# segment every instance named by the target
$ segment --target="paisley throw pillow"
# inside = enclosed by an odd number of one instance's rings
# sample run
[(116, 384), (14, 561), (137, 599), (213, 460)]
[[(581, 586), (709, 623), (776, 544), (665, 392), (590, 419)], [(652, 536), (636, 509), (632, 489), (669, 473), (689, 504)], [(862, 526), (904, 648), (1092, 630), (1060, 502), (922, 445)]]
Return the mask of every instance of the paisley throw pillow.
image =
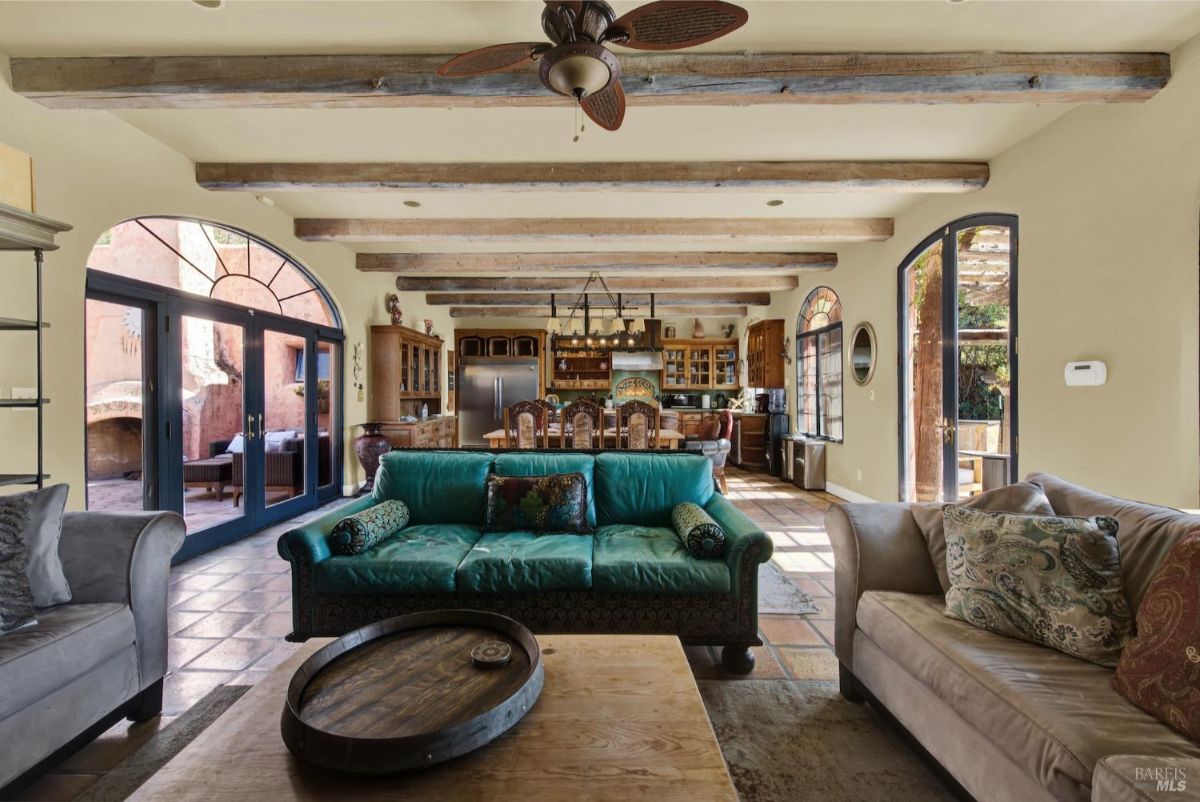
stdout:
[(485, 531), (529, 531), (537, 533), (563, 533), (588, 534), (592, 532), (587, 519), (587, 483), (583, 473), (560, 473), (556, 474), (525, 476), (511, 476), (489, 475), (487, 482)]
[(1182, 539), (1173, 546), (1152, 578), (1137, 614), (1137, 634), (1123, 650), (1112, 684), (1114, 688), (1136, 705), (1194, 740), (1200, 742), (1200, 535), (1192, 535)]
[(407, 505), (397, 500), (387, 500), (360, 512), (342, 519), (336, 523), (329, 537), (330, 550), (337, 555), (356, 555), (362, 553), (395, 534), (406, 526), (410, 517)]
[(691, 502), (677, 504), (672, 511), (672, 523), (677, 534), (691, 555), (698, 558), (722, 558), (725, 550), (725, 533), (718, 523), (700, 506)]
[(1115, 667), (1131, 630), (1131, 615), (1122, 587), (1116, 536), (1117, 519), (1103, 516), (1086, 518), (994, 512), (949, 505), (944, 511), (948, 571), (951, 587), (946, 596), (945, 615), (996, 633), (1044, 645), (1093, 663)]
[(24, 534), (29, 523), (33, 507), (33, 494), (27, 493), (0, 498), (0, 635), (10, 632), (35, 622), (34, 597), (26, 571), (30, 555)]

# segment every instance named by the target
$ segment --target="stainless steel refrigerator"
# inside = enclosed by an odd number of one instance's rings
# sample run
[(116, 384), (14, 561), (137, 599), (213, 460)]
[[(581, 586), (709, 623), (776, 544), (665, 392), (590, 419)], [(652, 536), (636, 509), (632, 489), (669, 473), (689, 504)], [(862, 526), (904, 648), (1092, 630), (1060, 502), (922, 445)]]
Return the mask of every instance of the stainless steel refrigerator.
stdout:
[(460, 443), (464, 445), (486, 445), (484, 434), (503, 427), (504, 408), (517, 401), (538, 399), (538, 359), (491, 357), (464, 357), (459, 362), (458, 407)]

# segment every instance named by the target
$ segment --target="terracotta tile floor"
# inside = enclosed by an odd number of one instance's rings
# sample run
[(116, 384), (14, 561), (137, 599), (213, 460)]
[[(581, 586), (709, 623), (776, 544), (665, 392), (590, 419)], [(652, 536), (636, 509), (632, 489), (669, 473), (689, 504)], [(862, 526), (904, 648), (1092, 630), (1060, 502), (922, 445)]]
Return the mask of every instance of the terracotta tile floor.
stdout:
[[(122, 721), (26, 790), (20, 800), (70, 800), (120, 762), (155, 733), (221, 683), (254, 684), (298, 647), (282, 639), (290, 630), (290, 588), (287, 564), (277, 556), (275, 543), (279, 535), (299, 522), (323, 513), (322, 509), (183, 563), (173, 568), (168, 617), (170, 667), (165, 682), (163, 716), (139, 726)], [(832, 650), (833, 586), (833, 555), (823, 527), (824, 510), (838, 498), (819, 492), (805, 492), (768, 475), (728, 470), (729, 498), (771, 536), (775, 547), (773, 561), (820, 605), (820, 612), (811, 616), (760, 615), (760, 629), (765, 645), (754, 650), (758, 665), (747, 679), (725, 675), (720, 665), (719, 650), (707, 647), (685, 648), (696, 678), (721, 678), (737, 681), (766, 681), (778, 679), (836, 679), (837, 665)]]

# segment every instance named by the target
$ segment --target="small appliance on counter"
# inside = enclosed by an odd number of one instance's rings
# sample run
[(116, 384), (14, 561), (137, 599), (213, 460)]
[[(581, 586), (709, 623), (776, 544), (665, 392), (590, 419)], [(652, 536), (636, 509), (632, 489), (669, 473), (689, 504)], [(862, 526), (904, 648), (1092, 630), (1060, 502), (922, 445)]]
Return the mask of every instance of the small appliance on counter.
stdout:
[(701, 409), (707, 410), (712, 408), (712, 396), (706, 393), (701, 396)]

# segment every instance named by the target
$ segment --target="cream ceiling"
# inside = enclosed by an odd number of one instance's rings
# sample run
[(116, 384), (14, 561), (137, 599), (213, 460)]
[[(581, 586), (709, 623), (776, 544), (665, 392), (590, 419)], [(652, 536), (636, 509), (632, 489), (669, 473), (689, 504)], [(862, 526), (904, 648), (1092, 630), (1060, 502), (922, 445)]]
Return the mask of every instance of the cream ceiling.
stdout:
[[(1069, 111), (1068, 105), (631, 107), (620, 132), (609, 133), (589, 125), (580, 142), (573, 142), (574, 110), (568, 102), (558, 108), (431, 109), (163, 110), (115, 112), (119, 117), (195, 161), (563, 161), (860, 159), (989, 160)], [(0, 52), (16, 56), (270, 54), (450, 52), (499, 42), (540, 39), (540, 0), (465, 2), (411, 0), (407, 2), (268, 2), (232, 0), (213, 12), (185, 0), (148, 2), (0, 2)], [(703, 48), (712, 51), (1170, 50), (1200, 31), (1200, 2), (965, 2), (784, 2), (745, 2), (751, 21), (742, 29)], [(295, 217), (859, 217), (895, 215), (920, 198), (916, 195), (852, 194), (467, 192), (413, 193), (269, 192), (277, 207)], [(355, 244), (360, 251), (452, 251), (539, 250), (531, 244), (446, 242)], [(749, 240), (720, 246), (726, 250), (779, 249)], [(640, 4), (614, 1), (618, 14)], [(711, 244), (699, 242), (671, 249), (701, 249)], [(646, 245), (633, 243), (612, 249), (643, 250)], [(403, 206), (405, 199), (420, 199), (420, 209)], [(764, 205), (772, 197), (786, 201), (774, 209)], [(543, 244), (540, 250), (562, 250), (561, 244)]]

